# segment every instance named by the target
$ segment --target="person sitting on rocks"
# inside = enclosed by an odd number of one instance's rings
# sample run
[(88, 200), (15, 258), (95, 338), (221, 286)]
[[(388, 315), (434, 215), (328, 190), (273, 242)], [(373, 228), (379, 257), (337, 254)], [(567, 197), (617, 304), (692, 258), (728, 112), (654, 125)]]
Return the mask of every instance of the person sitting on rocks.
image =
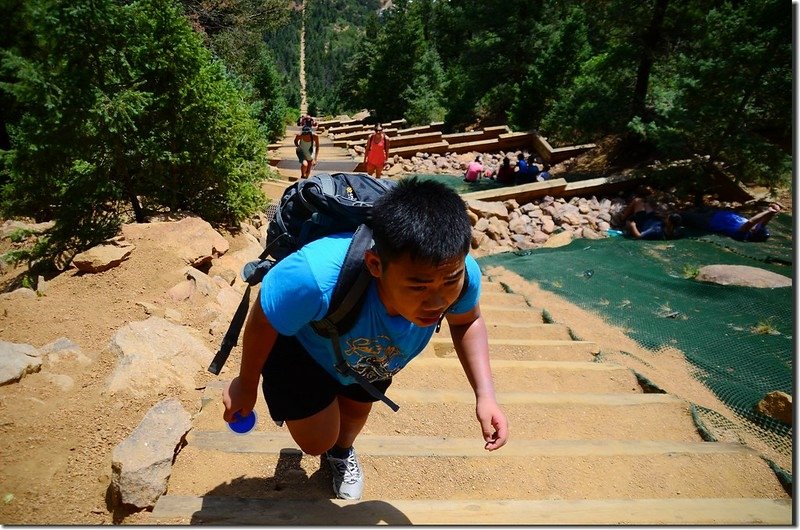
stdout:
[(764, 210), (749, 218), (745, 217), (730, 209), (721, 209), (710, 207), (705, 207), (681, 212), (686, 226), (730, 237), (739, 241), (762, 242), (768, 239), (771, 235), (767, 227), (770, 220), (783, 209), (779, 203), (772, 203)]
[(550, 180), (552, 177), (549, 171), (550, 167), (549, 164), (544, 163), (543, 166), (542, 171), (537, 174), (536, 180), (540, 182), (548, 180)]
[(676, 213), (668, 214), (665, 218), (658, 214), (653, 200), (635, 197), (623, 213), (627, 234), (634, 239), (654, 240), (673, 239), (680, 237), (679, 229), (682, 223), (682, 216)]
[(496, 175), (496, 181), (504, 185), (513, 185), (515, 181), (514, 174), (514, 168), (511, 166), (509, 157), (505, 156), (502, 163), (498, 169)]
[(464, 177), (464, 181), (469, 182), (477, 182), (483, 174), (484, 170), (482, 163), (483, 159), (481, 155), (477, 155), (474, 161), (470, 162), (465, 172)]

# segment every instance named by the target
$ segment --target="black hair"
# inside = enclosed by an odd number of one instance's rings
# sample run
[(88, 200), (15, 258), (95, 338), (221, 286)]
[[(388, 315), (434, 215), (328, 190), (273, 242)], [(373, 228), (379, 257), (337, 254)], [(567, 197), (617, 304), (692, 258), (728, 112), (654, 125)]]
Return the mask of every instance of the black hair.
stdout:
[(412, 259), (436, 265), (455, 257), (465, 257), (469, 250), (471, 241), (471, 225), (464, 202), (453, 189), (439, 182), (412, 177), (402, 179), (391, 189), (376, 201), (372, 209), (370, 224), (372, 228), (376, 251), (384, 265), (406, 254)]

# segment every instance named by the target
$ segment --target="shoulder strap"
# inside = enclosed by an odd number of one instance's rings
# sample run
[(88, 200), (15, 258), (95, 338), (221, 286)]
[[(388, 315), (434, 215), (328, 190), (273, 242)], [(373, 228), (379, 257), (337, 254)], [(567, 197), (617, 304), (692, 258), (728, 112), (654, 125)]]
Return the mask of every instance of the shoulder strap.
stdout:
[(331, 299), (330, 309), (323, 319), (311, 323), (312, 328), (320, 335), (331, 339), (336, 359), (336, 370), (343, 375), (352, 376), (371, 396), (384, 402), (396, 412), (400, 407), (360, 374), (354, 371), (347, 362), (341, 349), (340, 335), (351, 328), (363, 305), (367, 288), (371, 280), (371, 275), (364, 264), (364, 253), (372, 246), (372, 230), (365, 225), (360, 225), (356, 231), (349, 247)]

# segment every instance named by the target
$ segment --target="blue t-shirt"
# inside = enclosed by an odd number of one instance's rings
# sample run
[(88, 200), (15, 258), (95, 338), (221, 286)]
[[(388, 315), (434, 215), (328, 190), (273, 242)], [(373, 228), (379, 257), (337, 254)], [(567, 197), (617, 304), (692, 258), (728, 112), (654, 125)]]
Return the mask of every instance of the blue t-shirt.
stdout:
[(760, 223), (756, 225), (749, 231), (741, 231), (740, 229), (749, 219), (729, 210), (722, 210), (714, 213), (709, 220), (709, 229), (716, 233), (722, 234), (740, 241), (765, 241), (770, 235), (770, 233), (765, 225)]
[[(331, 299), (352, 235), (348, 233), (331, 236), (312, 242), (282, 260), (271, 269), (263, 280), (260, 297), (261, 306), (268, 320), (280, 334), (294, 336), (326, 371), (343, 384), (355, 384), (354, 377), (340, 375), (335, 368), (335, 356), (331, 340), (320, 336), (310, 327), (310, 322), (323, 318), (328, 310)], [(400, 316), (390, 316), (378, 295), (377, 282), (373, 280), (367, 289), (365, 302), (360, 314), (350, 331), (340, 337), (342, 351), (351, 367), (370, 381), (387, 379), (396, 373), (425, 348), (437, 326), (419, 327)], [(469, 283), (466, 293), (449, 312), (455, 314), (467, 312), (477, 304), (480, 292), (481, 272), (476, 260), (468, 255), (465, 260)]]

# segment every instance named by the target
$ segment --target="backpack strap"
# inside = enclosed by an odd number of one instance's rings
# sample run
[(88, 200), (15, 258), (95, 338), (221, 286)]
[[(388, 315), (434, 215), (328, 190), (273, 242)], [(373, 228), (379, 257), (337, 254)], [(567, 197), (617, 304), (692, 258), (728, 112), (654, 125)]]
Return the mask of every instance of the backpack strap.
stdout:
[(372, 230), (365, 225), (361, 225), (356, 231), (349, 247), (333, 293), (329, 311), (323, 319), (311, 323), (312, 328), (320, 335), (331, 339), (336, 359), (336, 369), (340, 374), (352, 376), (360, 386), (374, 398), (383, 402), (396, 412), (400, 407), (390, 399), (363, 376), (355, 371), (347, 362), (341, 348), (340, 335), (350, 329), (354, 323), (364, 302), (366, 292), (372, 277), (364, 264), (364, 253), (372, 246)]
[(222, 342), (219, 350), (215, 355), (207, 370), (213, 374), (218, 375), (229, 356), (231, 351), (237, 342), (246, 317), (249, 309), (249, 298), (251, 285), (248, 283), (240, 303), (236, 311)]

